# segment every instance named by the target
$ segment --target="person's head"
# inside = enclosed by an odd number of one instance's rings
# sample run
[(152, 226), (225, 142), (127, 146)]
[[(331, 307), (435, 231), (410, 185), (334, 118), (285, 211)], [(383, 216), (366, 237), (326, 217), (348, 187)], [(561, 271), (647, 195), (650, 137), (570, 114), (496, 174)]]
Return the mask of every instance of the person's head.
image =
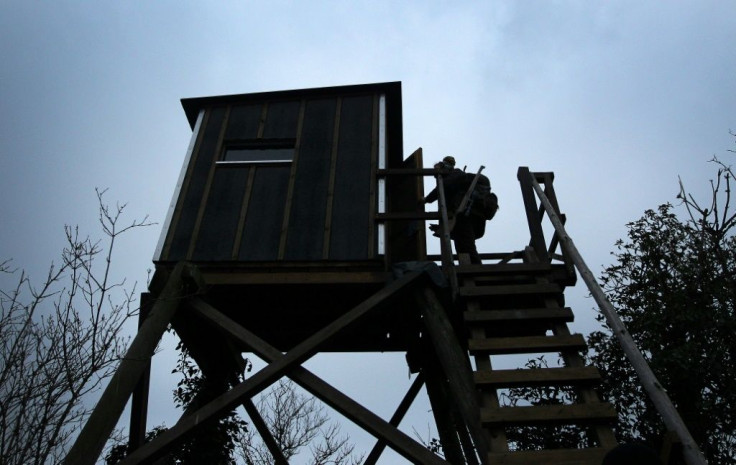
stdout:
[(454, 157), (450, 156), (446, 156), (441, 161), (434, 165), (435, 169), (448, 172), (455, 168), (455, 161)]

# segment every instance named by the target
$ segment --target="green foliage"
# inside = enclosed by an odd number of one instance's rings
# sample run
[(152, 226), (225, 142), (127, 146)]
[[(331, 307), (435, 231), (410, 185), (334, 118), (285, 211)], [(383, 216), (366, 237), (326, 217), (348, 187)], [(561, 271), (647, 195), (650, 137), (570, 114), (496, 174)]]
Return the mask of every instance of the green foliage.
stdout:
[[(736, 457), (736, 301), (736, 239), (732, 233), (736, 217), (730, 210), (730, 184), (733, 178), (732, 169), (713, 159), (718, 166), (717, 179), (712, 182), (712, 197), (707, 207), (701, 206), (682, 186), (680, 195), (686, 214), (684, 220), (677, 216), (671, 204), (662, 205), (656, 210), (648, 210), (640, 220), (628, 224), (628, 240), (618, 240), (614, 254), (617, 262), (605, 269), (601, 279), (606, 293), (659, 380), (663, 384), (685, 423), (711, 464), (735, 463)], [(665, 430), (661, 420), (641, 388), (638, 379), (607, 325), (606, 330), (590, 334), (589, 345), (593, 349), (592, 362), (601, 370), (604, 380), (603, 393), (619, 410), (617, 434), (622, 441), (642, 440), (651, 444), (659, 443)]]
[[(192, 465), (205, 463), (216, 465), (235, 465), (234, 453), (240, 431), (246, 429), (246, 424), (234, 411), (219, 419), (210, 421), (202, 426), (171, 454), (172, 464), (183, 465)], [(181, 373), (182, 377), (174, 391), (175, 405), (186, 410), (196, 410), (228, 388), (230, 386), (220, 386), (221, 382), (214, 382), (206, 378), (189, 356), (181, 342), (178, 347), (180, 355), (175, 372)]]
[[(233, 465), (237, 463), (235, 452), (241, 434), (247, 430), (247, 424), (234, 411), (219, 419), (211, 420), (198, 428), (196, 433), (190, 436), (164, 459), (156, 464), (165, 465), (197, 465), (201, 464), (224, 465)], [(179, 359), (173, 373), (180, 373), (182, 377), (173, 393), (175, 405), (186, 412), (197, 409), (219, 394), (226, 386), (222, 386), (207, 379), (189, 356), (182, 343), (178, 345)], [(117, 444), (111, 448), (105, 459), (107, 465), (114, 465), (127, 456), (127, 444)], [(146, 443), (167, 430), (162, 426), (157, 426), (146, 434)]]

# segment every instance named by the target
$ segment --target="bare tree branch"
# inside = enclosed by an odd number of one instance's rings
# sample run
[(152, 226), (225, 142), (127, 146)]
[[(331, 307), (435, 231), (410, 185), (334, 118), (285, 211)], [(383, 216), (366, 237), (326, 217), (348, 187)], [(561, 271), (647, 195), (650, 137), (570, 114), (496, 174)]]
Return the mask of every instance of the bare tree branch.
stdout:
[[(97, 189), (100, 227), (108, 238), (106, 246), (81, 235), (78, 227), (65, 226), (66, 245), (62, 251), (60, 265), (51, 264), (44, 280), (36, 286), (22, 270), (14, 286), (0, 291), (0, 464), (9, 465), (58, 463), (64, 456), (67, 448), (89, 414), (92, 397), (104, 384), (114, 370), (128, 342), (122, 331), (125, 324), (137, 311), (135, 287), (124, 289), (125, 280), (111, 282), (112, 260), (117, 238), (123, 233), (136, 228), (151, 225), (146, 218), (122, 224), (125, 204), (111, 211), (103, 199), (104, 191)], [(12, 275), (18, 271), (11, 268), (11, 260), (0, 261), (0, 272)], [(101, 254), (104, 258), (103, 264), (98, 267)]]

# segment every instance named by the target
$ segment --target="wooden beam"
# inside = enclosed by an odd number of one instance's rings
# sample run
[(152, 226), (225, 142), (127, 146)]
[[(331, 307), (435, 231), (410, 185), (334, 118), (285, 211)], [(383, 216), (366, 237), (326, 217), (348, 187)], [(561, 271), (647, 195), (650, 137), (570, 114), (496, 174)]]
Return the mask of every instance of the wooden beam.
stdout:
[[(286, 375), (303, 388), (312, 394), (371, 434), (386, 441), (389, 446), (408, 459), (417, 463), (441, 465), (447, 465), (447, 463), (408, 436), (391, 425), (301, 366), (297, 366), (291, 369)], [(195, 299), (191, 304), (194, 311), (240, 342), (256, 355), (271, 363), (278, 362), (284, 355), (254, 334), (244, 328), (205, 302)]]
[(461, 297), (501, 296), (506, 295), (529, 295), (552, 294), (561, 294), (563, 291), (559, 285), (552, 283), (540, 283), (536, 284), (513, 284), (493, 286), (461, 287), (459, 290)]
[(523, 406), (494, 408), (482, 408), (481, 413), (481, 421), (485, 424), (494, 424), (510, 426), (515, 425), (530, 425), (574, 423), (615, 422), (617, 413), (611, 404), (606, 402), (584, 404)]
[(377, 175), (379, 176), (402, 175), (400, 176), (414, 175), (431, 176), (435, 176), (438, 172), (433, 168), (391, 168), (387, 169), (381, 169), (377, 171)]
[(249, 346), (251, 350), (271, 363), (226, 393), (206, 405), (190, 416), (184, 417), (173, 427), (126, 458), (120, 465), (131, 465), (163, 455), (185, 435), (192, 432), (197, 425), (233, 409), (246, 397), (251, 397), (264, 389), (278, 378), (287, 375), (331, 406), (376, 436), (385, 438), (399, 453), (412, 460), (429, 465), (448, 465), (444, 461), (404, 434), (392, 427), (375, 415), (298, 365), (316, 352), (320, 346), (344, 329), (375, 309), (386, 304), (396, 293), (417, 280), (423, 273), (413, 272), (391, 283), (368, 299), (288, 352), (283, 354), (237, 324), (200, 299), (191, 299), (188, 303), (200, 314), (245, 345)]
[(250, 285), (273, 284), (279, 285), (290, 284), (384, 284), (390, 276), (388, 272), (356, 271), (321, 271), (317, 273), (308, 271), (294, 272), (228, 272), (204, 272), (203, 276), (207, 285)]
[(375, 220), (379, 222), (383, 221), (400, 220), (440, 220), (441, 216), (439, 213), (435, 212), (407, 211), (409, 212), (397, 212), (377, 213), (375, 216)]
[(538, 214), (537, 206), (531, 181), (531, 176), (528, 167), (520, 167), (517, 172), (517, 179), (519, 180), (529, 228), (531, 237), (530, 244), (541, 262), (549, 262), (544, 234)]
[[(128, 450), (134, 450), (141, 446), (145, 441), (149, 393), (151, 364), (149, 360), (145, 367), (137, 384), (132, 394), (128, 446)], [(140, 303), (138, 329), (139, 331), (150, 312), (154, 300), (150, 293), (145, 292), (141, 294)]]
[(473, 382), (471, 366), (466, 352), (462, 349), (444, 308), (432, 288), (426, 287), (417, 293), (417, 299), (421, 307), (425, 326), (443, 371), (449, 382), (449, 389), (460, 413), (471, 435), (479, 456), (484, 458), (489, 450), (489, 446), (482, 430), (479, 413), (478, 395)]
[(584, 367), (570, 367), (523, 369), (512, 369), (474, 372), (474, 380), (476, 384), (488, 385), (497, 388), (503, 388), (527, 386), (568, 386), (601, 381), (597, 368), (590, 366)]
[(471, 353), (485, 353), (497, 355), (503, 355), (523, 353), (558, 352), (565, 350), (573, 350), (584, 349), (587, 347), (583, 336), (579, 334), (571, 334), (573, 335), (510, 337), (486, 339), (473, 339), (469, 340), (469, 349)]
[(451, 401), (452, 396), (448, 389), (447, 380), (439, 367), (433, 347), (428, 347), (424, 355), (422, 370), (426, 377), (426, 389), (430, 404), (432, 414), (435, 420), (441, 446), (445, 457), (452, 464), (465, 464), (465, 458), (459, 436), (460, 430), (467, 430), (463, 421)]
[(530, 323), (554, 320), (566, 322), (571, 322), (575, 319), (572, 310), (568, 307), (562, 308), (541, 308), (493, 310), (487, 310), (472, 312), (465, 312), (463, 316), (466, 323), (470, 324), (477, 323), (525, 322)]
[(536, 464), (557, 465), (600, 464), (608, 450), (604, 448), (595, 447), (584, 449), (561, 449), (513, 451), (489, 454), (488, 458), (489, 462), (495, 465), (523, 465)]
[[(403, 398), (389, 422), (390, 426), (398, 427), (398, 426), (402, 420), (424, 384), (424, 375), (419, 373)], [(386, 440), (379, 439), (363, 463), (363, 465), (375, 465), (380, 457), (386, 446)]]
[(107, 440), (118, 421), (138, 381), (148, 365), (157, 345), (180, 304), (180, 300), (185, 293), (196, 293), (196, 290), (187, 289), (185, 278), (190, 277), (196, 279), (196, 267), (185, 262), (179, 262), (169, 277), (162, 291), (157, 297), (150, 314), (145, 320), (90, 416), (64, 461), (65, 465), (93, 465), (101, 453)]

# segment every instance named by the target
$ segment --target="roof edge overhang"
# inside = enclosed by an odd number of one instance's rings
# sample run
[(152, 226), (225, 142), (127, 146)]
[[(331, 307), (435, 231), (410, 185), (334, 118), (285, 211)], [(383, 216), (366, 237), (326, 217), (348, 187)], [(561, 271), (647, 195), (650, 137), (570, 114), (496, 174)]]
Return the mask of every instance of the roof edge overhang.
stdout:
[(278, 99), (303, 98), (312, 98), (322, 96), (339, 95), (380, 91), (386, 93), (388, 98), (400, 104), (401, 98), (401, 81), (390, 82), (323, 87), (263, 92), (190, 98), (181, 98), (181, 103), (191, 128), (194, 128), (200, 109), (214, 106), (228, 104)]

